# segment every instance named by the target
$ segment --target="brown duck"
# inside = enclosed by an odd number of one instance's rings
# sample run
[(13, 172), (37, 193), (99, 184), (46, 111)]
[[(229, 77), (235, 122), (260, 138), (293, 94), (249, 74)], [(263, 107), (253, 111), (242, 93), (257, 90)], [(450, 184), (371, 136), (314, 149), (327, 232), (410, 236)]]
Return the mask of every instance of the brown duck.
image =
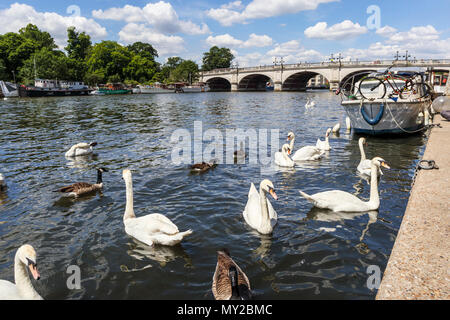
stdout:
[(212, 290), (215, 300), (251, 300), (252, 296), (250, 284), (248, 278), (238, 265), (233, 260), (230, 256), (228, 249), (223, 249), (217, 252), (218, 256), (218, 259), (215, 272), (213, 278)]
[(209, 163), (204, 162), (192, 165), (191, 167), (191, 171), (196, 172), (205, 172), (216, 167), (217, 165), (216, 160), (213, 160), (213, 162)]
[(65, 193), (71, 196), (77, 197), (101, 190), (103, 187), (102, 174), (103, 172), (107, 172), (109, 171), (105, 168), (99, 168), (101, 169), (97, 169), (97, 182), (96, 184), (92, 184), (83, 182), (76, 183), (69, 186), (67, 186), (55, 191), (56, 192)]

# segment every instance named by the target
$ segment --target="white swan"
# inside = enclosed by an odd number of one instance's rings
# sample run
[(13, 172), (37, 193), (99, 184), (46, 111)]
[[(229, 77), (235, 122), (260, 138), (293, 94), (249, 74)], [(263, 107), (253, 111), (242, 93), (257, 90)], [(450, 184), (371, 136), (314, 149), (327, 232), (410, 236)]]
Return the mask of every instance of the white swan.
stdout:
[(93, 147), (97, 145), (97, 142), (93, 142), (91, 143), (80, 143), (73, 146), (66, 152), (65, 156), (67, 157), (71, 157), (82, 156), (91, 155), (93, 152)]
[(174, 224), (166, 217), (160, 214), (151, 214), (137, 218), (135, 215), (133, 207), (133, 196), (132, 175), (130, 170), (127, 169), (123, 171), (123, 179), (125, 180), (126, 188), (126, 208), (123, 219), (126, 233), (132, 237), (150, 246), (157, 244), (172, 246), (181, 242), (183, 238), (193, 233), (191, 230), (180, 232), (175, 224)]
[[(294, 161), (310, 161), (319, 160), (324, 154), (325, 153), (318, 148), (314, 146), (305, 146), (295, 152), (291, 159)], [(292, 151), (294, 146), (295, 136), (293, 132), (290, 132), (287, 137), (287, 141), (290, 141), (290, 146), (289, 146), (292, 153)]]
[(260, 192), (258, 193), (254, 184), (252, 182), (251, 184), (248, 196), (248, 201), (243, 212), (244, 219), (248, 225), (262, 234), (268, 234), (272, 233), (273, 229), (277, 222), (277, 214), (267, 197), (268, 192), (276, 200), (278, 199), (271, 181), (266, 179), (261, 182), (260, 187)]
[(352, 131), (351, 130), (351, 121), (349, 117), (347, 115), (346, 120), (347, 133), (348, 132)]
[(0, 173), (0, 191), (4, 191), (2, 190), (6, 189), (6, 184), (5, 179), (3, 175), (3, 174)]
[(15, 257), (14, 274), (15, 280), (15, 284), (5, 280), (0, 280), (0, 300), (44, 300), (35, 290), (31, 282), (26, 268), (28, 267), (35, 280), (39, 280), (40, 276), (37, 269), (36, 262), (36, 253), (34, 249), (31, 245), (26, 244), (20, 247), (17, 251)]
[(372, 165), (371, 170), (371, 177), (370, 200), (367, 202), (361, 200), (357, 197), (350, 193), (338, 190), (328, 191), (315, 194), (311, 196), (301, 191), (299, 191), (301, 195), (315, 206), (322, 209), (328, 209), (337, 212), (360, 212), (378, 210), (380, 203), (378, 188), (377, 171), (381, 165), (389, 169), (389, 167), (383, 159), (376, 156), (371, 162)]
[(338, 123), (333, 127), (332, 132), (335, 133), (339, 133), (341, 128), (341, 124), (339, 123)]
[(289, 159), (289, 155), (292, 153), (288, 144), (284, 144), (282, 148), (282, 152), (276, 152), (275, 155), (275, 164), (282, 167), (294, 167), (295, 165), (294, 161), (290, 158)]
[[(372, 165), (371, 160), (367, 159), (365, 153), (364, 148), (364, 144), (366, 144), (367, 145), (365, 137), (361, 137), (358, 142), (361, 155), (361, 159), (359, 164), (357, 168), (358, 173), (370, 177), (371, 175), (371, 169)], [(383, 175), (381, 168), (379, 168), (378, 173), (378, 175)]]
[(327, 151), (331, 150), (331, 147), (329, 143), (329, 136), (332, 130), (331, 128), (328, 128), (326, 132), (325, 139), (325, 141), (320, 140), (320, 138), (317, 140), (316, 147), (320, 149), (320, 150)]
[(307, 99), (307, 103), (305, 104), (305, 108), (307, 109), (315, 107), (316, 103), (308, 97)]

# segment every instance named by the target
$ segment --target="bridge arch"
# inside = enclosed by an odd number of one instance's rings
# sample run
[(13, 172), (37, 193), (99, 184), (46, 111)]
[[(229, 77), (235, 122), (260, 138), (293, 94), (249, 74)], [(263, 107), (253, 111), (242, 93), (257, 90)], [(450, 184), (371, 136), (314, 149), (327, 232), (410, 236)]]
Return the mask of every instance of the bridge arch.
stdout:
[(273, 80), (272, 79), (269, 75), (262, 73), (256, 73), (258, 74), (253, 74), (242, 76), (240, 78), (238, 84), (238, 90), (241, 91), (266, 91), (267, 89), (267, 84), (269, 83), (273, 84)]
[(213, 77), (206, 80), (206, 82), (211, 90), (209, 91), (231, 91), (231, 83), (227, 78), (221, 77)]
[(287, 77), (285, 79), (282, 84), (282, 91), (305, 91), (307, 87), (310, 80), (318, 76), (320, 82), (329, 88), (329, 79), (323, 74), (319, 72), (311, 71), (307, 71), (306, 70), (302, 71), (293, 73)]

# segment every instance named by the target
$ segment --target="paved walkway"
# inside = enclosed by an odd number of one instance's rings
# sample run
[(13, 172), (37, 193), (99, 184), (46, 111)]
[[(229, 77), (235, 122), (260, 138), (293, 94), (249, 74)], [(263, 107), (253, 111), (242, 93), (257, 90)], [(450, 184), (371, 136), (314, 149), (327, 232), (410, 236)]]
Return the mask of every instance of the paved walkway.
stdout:
[(433, 123), (440, 123), (443, 128), (436, 127), (432, 129), (423, 158), (423, 160), (435, 160), (440, 170), (419, 170), (410, 197), (397, 238), (395, 243), (377, 295), (376, 299), (450, 299), (450, 181), (450, 122), (443, 119), (440, 115), (436, 115)]

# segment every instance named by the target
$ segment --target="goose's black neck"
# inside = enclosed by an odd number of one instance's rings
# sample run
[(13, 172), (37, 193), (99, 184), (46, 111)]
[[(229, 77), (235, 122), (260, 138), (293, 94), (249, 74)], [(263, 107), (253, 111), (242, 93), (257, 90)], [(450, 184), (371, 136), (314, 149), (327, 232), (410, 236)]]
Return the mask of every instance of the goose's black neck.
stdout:
[(240, 293), (239, 295), (238, 277), (238, 273), (237, 269), (233, 266), (229, 268), (229, 274), (232, 290), (231, 300), (241, 300)]
[(97, 184), (101, 184), (102, 182), (102, 170), (98, 169), (100, 170), (97, 170)]

